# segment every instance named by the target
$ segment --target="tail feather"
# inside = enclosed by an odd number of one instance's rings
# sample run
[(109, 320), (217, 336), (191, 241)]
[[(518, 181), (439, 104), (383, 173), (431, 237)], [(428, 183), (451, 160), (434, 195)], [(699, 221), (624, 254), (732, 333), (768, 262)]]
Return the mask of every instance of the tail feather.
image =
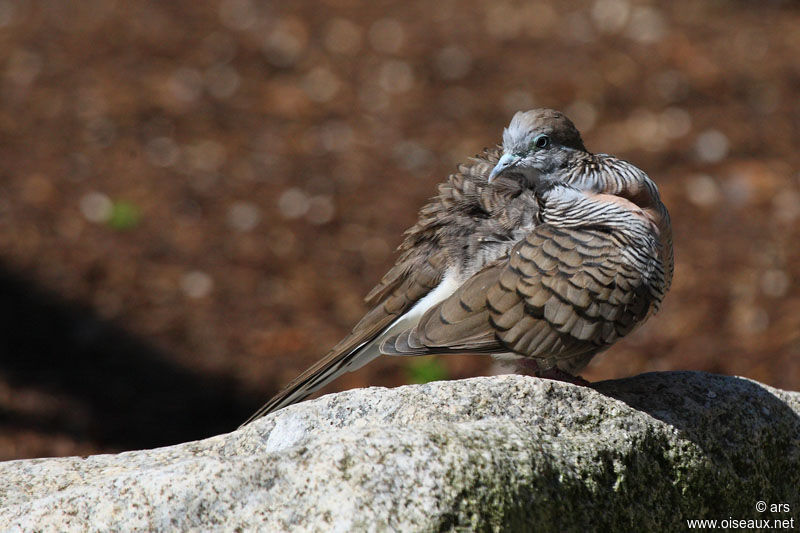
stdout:
[(309, 368), (273, 397), (263, 406), (246, 420), (240, 427), (244, 426), (262, 417), (289, 405), (300, 402), (350, 369), (342, 366), (340, 361), (332, 360), (325, 366), (321, 367), (317, 364)]
[(382, 336), (378, 335), (370, 341), (357, 346), (349, 351), (333, 350), (325, 357), (306, 370), (280, 391), (241, 425), (244, 426), (259, 418), (285, 407), (301, 401), (345, 373), (357, 370), (380, 355), (380, 351), (378, 349)]
[[(375, 311), (368, 313), (356, 327), (351, 335), (345, 338), (323, 358), (305, 371), (271, 399), (242, 425), (246, 425), (259, 418), (289, 405), (299, 402), (346, 372), (357, 370), (381, 354), (380, 346), (383, 340), (388, 337), (412, 327), (426, 310), (451, 294), (457, 287), (457, 282), (452, 278), (445, 278), (435, 289), (415, 295), (413, 299), (404, 296), (405, 305), (400, 311), (409, 310), (398, 317), (398, 313), (386, 312), (383, 306), (378, 307), (383, 313), (378, 320), (370, 318)], [(369, 323), (369, 327), (360, 327), (365, 320)]]

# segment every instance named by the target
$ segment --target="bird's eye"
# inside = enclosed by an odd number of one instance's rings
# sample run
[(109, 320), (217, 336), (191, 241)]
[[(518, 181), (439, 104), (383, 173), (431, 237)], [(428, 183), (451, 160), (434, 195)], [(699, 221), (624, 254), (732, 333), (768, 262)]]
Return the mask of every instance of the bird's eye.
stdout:
[(539, 149), (543, 149), (547, 148), (550, 144), (550, 139), (548, 135), (544, 134), (540, 134), (534, 138), (533, 143), (532, 143), (535, 147)]

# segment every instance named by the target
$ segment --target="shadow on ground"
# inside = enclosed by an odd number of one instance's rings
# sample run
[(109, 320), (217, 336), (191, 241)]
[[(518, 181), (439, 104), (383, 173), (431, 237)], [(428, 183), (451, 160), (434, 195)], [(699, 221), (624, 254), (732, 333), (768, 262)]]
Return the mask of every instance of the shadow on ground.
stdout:
[[(699, 372), (651, 372), (626, 379), (598, 382), (592, 387), (599, 392), (614, 398), (675, 428), (679, 435), (695, 444), (703, 452), (695, 459), (702, 466), (688, 482), (679, 478), (693, 475), (689, 470), (678, 474), (672, 482), (684, 484), (689, 490), (670, 503), (677, 509), (683, 500), (690, 499), (705, 509), (708, 517), (741, 517), (784, 520), (792, 518), (785, 509), (771, 507), (758, 510), (753, 494), (762, 502), (787, 504), (793, 510), (800, 504), (796, 487), (800, 478), (797, 471), (786, 471), (786, 465), (799, 462), (797, 443), (800, 438), (800, 416), (788, 405), (789, 396), (744, 378)], [(667, 448), (654, 457), (668, 463), (673, 456), (691, 456), (691, 451)], [(719, 487), (728, 487), (729, 495), (710, 497)]]
[(28, 431), (50, 435), (68, 435), (76, 441), (88, 441), (107, 449), (132, 449), (149, 448), (203, 438), (235, 429), (264, 397), (251, 392), (243, 392), (230, 377), (202, 374), (176, 365), (162, 352), (147, 342), (100, 318), (84, 306), (66, 301), (0, 266), (0, 375), (8, 393), (0, 405), (0, 431), (6, 435)]
[[(769, 424), (771, 420), (793, 420), (796, 436), (800, 438), (800, 419), (784, 400), (759, 383), (743, 378), (696, 371), (648, 372), (634, 377), (593, 383), (592, 388), (605, 395), (622, 401), (634, 408), (675, 427), (688, 438), (702, 447), (702, 435), (709, 435), (708, 425), (719, 426), (719, 431), (730, 433), (728, 441), (733, 442), (742, 431), (742, 427), (737, 427), (734, 420), (710, 414), (704, 425), (698, 425), (696, 413), (705, 410), (716, 413), (721, 412), (710, 408), (715, 405), (727, 405), (731, 407), (730, 412), (739, 417), (747, 417), (762, 424)], [(675, 381), (684, 385), (676, 389)], [(747, 402), (743, 404), (741, 398), (746, 398)]]

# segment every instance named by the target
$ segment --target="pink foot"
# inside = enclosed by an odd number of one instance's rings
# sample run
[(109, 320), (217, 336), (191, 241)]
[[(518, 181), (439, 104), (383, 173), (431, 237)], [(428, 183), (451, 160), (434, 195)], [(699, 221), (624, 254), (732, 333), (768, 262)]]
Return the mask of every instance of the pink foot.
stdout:
[(527, 359), (523, 359), (518, 362), (518, 370), (520, 374), (555, 380), (565, 382), (584, 387), (591, 387), (591, 383), (580, 376), (574, 376), (556, 367), (545, 370), (541, 370), (535, 360)]
[(591, 387), (591, 383), (580, 376), (575, 376), (557, 368), (553, 368), (548, 370), (542, 371), (537, 375), (539, 377), (561, 381), (584, 387)]

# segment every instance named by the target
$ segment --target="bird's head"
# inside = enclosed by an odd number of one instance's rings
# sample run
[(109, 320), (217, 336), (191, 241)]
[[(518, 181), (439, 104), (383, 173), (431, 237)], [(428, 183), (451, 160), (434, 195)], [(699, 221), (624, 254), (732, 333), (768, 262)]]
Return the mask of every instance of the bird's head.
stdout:
[(573, 124), (563, 113), (550, 109), (536, 109), (524, 112), (517, 112), (503, 133), (503, 154), (488, 177), (489, 184), (502, 175), (524, 181), (528, 186), (533, 187), (542, 182), (557, 179), (559, 169), (564, 168), (576, 154), (586, 152), (580, 134)]

